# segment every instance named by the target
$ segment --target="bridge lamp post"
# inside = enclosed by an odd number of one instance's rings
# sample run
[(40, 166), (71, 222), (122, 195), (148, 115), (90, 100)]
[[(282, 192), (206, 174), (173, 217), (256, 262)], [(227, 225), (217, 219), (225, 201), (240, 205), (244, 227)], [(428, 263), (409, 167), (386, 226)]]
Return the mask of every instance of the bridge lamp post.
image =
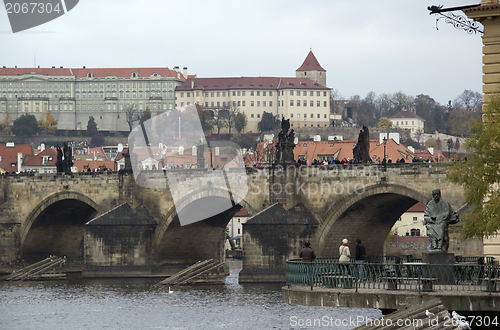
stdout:
[(384, 171), (386, 171), (387, 162), (386, 157), (387, 157), (386, 154), (386, 145), (387, 139), (385, 136), (383, 140), (384, 150), (384, 156), (383, 161), (384, 167)]

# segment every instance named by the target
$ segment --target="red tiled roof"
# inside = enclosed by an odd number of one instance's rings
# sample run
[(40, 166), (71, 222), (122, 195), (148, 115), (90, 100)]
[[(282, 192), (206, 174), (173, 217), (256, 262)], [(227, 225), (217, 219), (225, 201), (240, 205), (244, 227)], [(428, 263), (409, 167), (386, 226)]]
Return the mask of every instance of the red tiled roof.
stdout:
[(307, 56), (303, 63), (296, 71), (308, 71), (312, 70), (321, 71), (327, 72), (324, 68), (322, 68), (312, 51), (310, 51)]
[(62, 75), (71, 76), (72, 74), (70, 69), (68, 68), (1, 68), (0, 71), (0, 75), (20, 75), (34, 73), (38, 73), (44, 75)]
[(26, 166), (41, 166), (42, 164), (42, 157), (44, 156), (48, 156), (53, 158), (51, 160), (49, 157), (49, 162), (45, 165), (50, 166), (55, 166), (57, 161), (57, 151), (51, 148), (47, 148), (40, 152), (36, 155), (28, 155), (24, 158), (23, 165)]
[(420, 202), (418, 202), (408, 209), (406, 212), (424, 212), (427, 206)]
[[(302, 141), (298, 143), (294, 150), (295, 159), (298, 160), (300, 155), (305, 157), (309, 164), (312, 164), (313, 160), (323, 156), (329, 159), (333, 157), (338, 160), (349, 159), (353, 159), (353, 149), (357, 141), (355, 140), (343, 140), (341, 141), (320, 141), (316, 142), (312, 141)], [(398, 144), (392, 139), (387, 140), (385, 154), (388, 160), (391, 159), (393, 163), (398, 159), (404, 158), (406, 162), (411, 162), (414, 156), (412, 152), (402, 144)], [(384, 144), (379, 144), (379, 140), (370, 140), (370, 149), (369, 153), (372, 160), (374, 161), (378, 159), (383, 160), (384, 156)]]
[(248, 216), (248, 212), (244, 207), (240, 209), (233, 217), (246, 217)]
[[(119, 77), (131, 77), (133, 72), (137, 73), (139, 77), (148, 77), (155, 73), (157, 73), (164, 77), (172, 77), (177, 78), (177, 72), (166, 67), (164, 68), (99, 68), (71, 69), (74, 75), (78, 78), (86, 78), (88, 73), (92, 73), (96, 77), (116, 76)], [(180, 74), (180, 79), (184, 80), (183, 74)]]
[(283, 77), (219, 77), (217, 78), (189, 78), (180, 86), (176, 87), (176, 91), (207, 90), (216, 91), (216, 90), (239, 89), (291, 89), (329, 89), (326, 87), (318, 84), (307, 78)]
[(17, 156), (19, 152), (23, 154), (23, 156), (26, 155), (33, 155), (32, 145), (28, 144), (18, 144), (13, 146), (15, 147), (6, 147), (6, 144), (0, 144), (0, 156), (3, 158), (16, 158), (17, 160)]
[[(4, 158), (3, 156), (0, 162), (0, 167), (4, 170), (9, 173), (13, 172), (17, 172), (17, 155), (16, 158)], [(12, 166), (13, 163), (16, 166)]]
[(406, 111), (402, 110), (403, 111), (400, 111), (394, 115), (388, 118), (391, 118), (389, 119), (406, 118), (416, 118), (421, 120), (425, 120), (424, 119), (414, 113), (410, 111)]
[[(163, 77), (173, 77), (177, 79), (177, 72), (165, 67), (159, 67), (155, 68), (0, 68), (0, 75), (20, 75), (34, 73), (53, 76), (58, 75), (74, 76), (77, 78), (86, 78), (88, 73), (92, 73), (94, 77), (102, 78), (108, 76), (127, 77), (131, 77), (133, 72), (137, 73), (139, 77), (148, 77), (155, 73), (156, 73)], [(180, 80), (184, 81), (185, 80), (184, 76), (180, 73)]]

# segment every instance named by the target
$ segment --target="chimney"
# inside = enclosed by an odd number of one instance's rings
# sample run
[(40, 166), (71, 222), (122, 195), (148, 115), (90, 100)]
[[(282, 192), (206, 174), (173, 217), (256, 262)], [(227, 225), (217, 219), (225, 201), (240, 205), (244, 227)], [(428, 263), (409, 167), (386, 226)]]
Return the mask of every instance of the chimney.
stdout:
[(52, 66), (52, 68), (55, 68), (55, 66)]
[(60, 66), (60, 68), (63, 68), (63, 66)]
[(21, 172), (22, 168), (22, 160), (23, 154), (20, 152), (18, 152), (17, 159), (17, 174), (19, 174)]
[(188, 69), (187, 67), (183, 67), (183, 74), (185, 79), (189, 78), (188, 77)]
[(191, 80), (191, 89), (194, 89), (194, 80)]
[(176, 72), (179, 73), (179, 66), (176, 66), (172, 69)]
[(429, 147), (428, 150), (432, 156), (433, 154), (434, 156), (434, 148), (433, 147)]
[(44, 151), (45, 149), (45, 145), (43, 142), (40, 146), (40, 151)]

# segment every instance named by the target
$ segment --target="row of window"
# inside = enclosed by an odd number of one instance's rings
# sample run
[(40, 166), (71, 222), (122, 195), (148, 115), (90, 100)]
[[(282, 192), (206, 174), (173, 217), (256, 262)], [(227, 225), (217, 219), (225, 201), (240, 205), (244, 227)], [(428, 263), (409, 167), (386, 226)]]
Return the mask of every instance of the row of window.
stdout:
[[(398, 122), (400, 121), (396, 121), (396, 125), (401, 125), (399, 124), (404, 125), (408, 125), (408, 121), (404, 121)], [(411, 121), (411, 125), (414, 125), (414, 121)]]
[[(66, 83), (53, 83), (21, 82), (17, 82), (15, 83), (7, 83), (0, 85), (3, 89), (16, 87), (19, 88), (61, 88), (65, 87), (68, 88), (74, 84)], [(132, 83), (119, 83), (120, 88), (124, 87), (129, 88), (130, 86), (135, 87), (153, 87), (161, 88), (162, 84), (161, 82), (137, 82), (139, 83), (134, 82)], [(75, 88), (83, 88), (87, 87), (91, 89), (92, 87), (96, 89), (99, 87), (102, 89), (104, 88), (104, 83), (81, 83), (77, 82)], [(174, 86), (172, 82), (167, 83), (163, 83), (163, 88), (173, 88)], [(107, 83), (107, 88), (116, 88), (116, 84)]]
[[(202, 92), (204, 97), (226, 97), (226, 91), (219, 92), (221, 91), (213, 92)], [(250, 91), (250, 96), (273, 96), (273, 91), (254, 91)], [(232, 96), (246, 96), (246, 91), (232, 91)], [(308, 91), (297, 90), (295, 93), (298, 96), (308, 96)], [(200, 96), (200, 91), (194, 92), (186, 92), (186, 97), (190, 97), (196, 94), (196, 98)], [(314, 91), (309, 91), (309, 96), (314, 96)], [(321, 96), (321, 91), (316, 91), (316, 96)], [(288, 94), (294, 96), (294, 91), (290, 90)], [(325, 97), (327, 96), (327, 92), (323, 90), (323, 96)], [(184, 92), (180, 92), (180, 97), (184, 97)], [(227, 96), (230, 96), (231, 92), (227, 91)], [(285, 92), (281, 91), (281, 95), (283, 96)]]
[[(294, 118), (294, 115), (292, 112), (290, 115), (290, 118)], [(327, 114), (323, 114), (323, 118), (327, 119)], [(297, 116), (295, 118), (300, 118), (300, 113), (297, 113)], [(303, 116), (303, 118), (307, 118), (307, 114), (304, 113)], [(314, 118), (314, 114), (310, 114), (310, 118)], [(317, 114), (317, 118), (319, 118), (322, 116), (319, 114)]]
[[(290, 100), (290, 106), (294, 106), (294, 104), (297, 106), (301, 106), (301, 101), (297, 99), (295, 103), (294, 100)], [(309, 106), (312, 107), (314, 107), (314, 101), (312, 100), (309, 101)], [(316, 107), (320, 107), (321, 105), (321, 101), (316, 101)], [(302, 103), (303, 106), (307, 106), (307, 100), (303, 100)], [(327, 107), (327, 101), (323, 101), (323, 107)]]

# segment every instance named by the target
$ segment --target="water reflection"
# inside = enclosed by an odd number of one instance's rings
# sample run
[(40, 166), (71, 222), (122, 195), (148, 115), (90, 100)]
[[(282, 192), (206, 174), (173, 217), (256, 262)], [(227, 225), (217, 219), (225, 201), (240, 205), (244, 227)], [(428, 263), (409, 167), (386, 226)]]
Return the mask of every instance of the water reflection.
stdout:
[(76, 329), (310, 329), (318, 328), (351, 329), (354, 326), (335, 326), (307, 327), (305, 322), (323, 318), (342, 319), (356, 318), (359, 314), (374, 318), (382, 316), (379, 310), (296, 306), (285, 304), (281, 301), (281, 285), (273, 284), (238, 284), (237, 275), (241, 267), (241, 261), (230, 261), (231, 273), (227, 278), (225, 286), (171, 286), (172, 294), (167, 286), (158, 285), (160, 279), (114, 279), (82, 280), (77, 278), (60, 281), (0, 283), (0, 323), (2, 329), (27, 329), (31, 330)]

